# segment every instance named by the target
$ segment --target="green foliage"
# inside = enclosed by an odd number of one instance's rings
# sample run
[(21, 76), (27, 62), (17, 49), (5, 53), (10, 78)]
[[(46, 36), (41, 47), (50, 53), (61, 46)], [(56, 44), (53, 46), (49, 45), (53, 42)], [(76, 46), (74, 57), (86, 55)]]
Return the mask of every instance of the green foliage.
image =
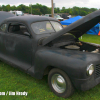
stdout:
[(13, 10), (17, 10), (15, 5), (14, 5), (12, 6), (11, 6), (10, 10), (15, 11)]
[(67, 13), (67, 11), (65, 7), (62, 7), (61, 12), (62, 13)]
[(54, 8), (54, 12), (56, 13), (60, 13), (60, 8), (56, 7), (58, 8)]
[[(21, 4), (18, 6), (14, 6), (16, 5), (11, 6), (8, 4), (9, 5), (4, 5), (0, 6), (0, 11), (4, 10), (2, 11), (8, 11), (12, 10), (12, 11), (16, 10), (20, 10), (24, 12), (24, 13), (28, 13), (31, 14), (31, 13), (35, 15), (48, 14), (52, 13), (51, 12), (51, 8), (47, 7), (48, 6), (43, 5), (36, 3), (38, 4), (33, 5), (31, 4), (28, 6)], [(79, 15), (84, 16), (94, 11), (99, 10), (95, 8), (91, 8), (81, 7), (83, 8), (75, 6), (72, 8), (68, 8), (66, 9), (65, 7), (61, 7), (63, 8), (61, 9), (57, 7), (58, 8), (54, 8), (54, 12), (57, 13), (68, 13), (72, 15)]]
[(26, 12), (26, 6), (22, 4), (18, 6), (17, 5), (17, 10), (19, 10), (25, 12)]

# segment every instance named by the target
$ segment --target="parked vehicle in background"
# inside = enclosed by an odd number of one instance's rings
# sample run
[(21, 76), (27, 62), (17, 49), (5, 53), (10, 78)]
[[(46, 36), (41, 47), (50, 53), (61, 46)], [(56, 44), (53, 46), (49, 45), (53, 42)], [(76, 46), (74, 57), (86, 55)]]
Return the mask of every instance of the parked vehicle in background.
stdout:
[(64, 13), (59, 15), (64, 19), (69, 19), (68, 15), (69, 17), (69, 13)]
[(23, 16), (25, 14), (21, 11), (10, 11), (10, 13), (12, 13), (16, 16)]
[(58, 19), (58, 21), (63, 21), (64, 20), (60, 15), (56, 14), (55, 13), (54, 18)]
[(15, 15), (9, 12), (1, 11), (0, 12), (0, 23), (2, 23), (4, 19), (8, 18), (9, 17), (14, 17)]
[[(63, 21), (64, 20), (60, 15), (56, 14), (54, 14), (54, 18), (55, 18), (59, 21)], [(53, 17), (52, 16), (51, 14), (45, 14), (45, 16), (49, 17)]]

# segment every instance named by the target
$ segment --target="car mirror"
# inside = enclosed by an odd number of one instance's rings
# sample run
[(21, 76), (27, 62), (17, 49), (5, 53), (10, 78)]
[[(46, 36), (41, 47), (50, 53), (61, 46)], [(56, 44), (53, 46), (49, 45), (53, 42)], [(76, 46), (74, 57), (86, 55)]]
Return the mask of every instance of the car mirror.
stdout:
[(30, 37), (31, 36), (28, 32), (24, 32), (24, 36), (25, 35)]

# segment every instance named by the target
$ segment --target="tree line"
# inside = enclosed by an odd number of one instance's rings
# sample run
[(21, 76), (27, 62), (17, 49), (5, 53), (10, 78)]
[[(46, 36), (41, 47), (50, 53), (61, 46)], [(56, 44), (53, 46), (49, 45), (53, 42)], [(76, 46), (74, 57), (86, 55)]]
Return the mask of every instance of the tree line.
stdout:
[[(51, 13), (51, 8), (44, 5), (38, 4), (38, 3), (34, 5), (30, 4), (29, 6), (23, 5), (25, 4), (21, 4), (17, 6), (13, 5), (13, 6), (8, 5), (10, 4), (6, 5), (1, 5), (0, 7), (0, 11), (10, 11), (19, 10), (24, 12), (22, 13), (27, 13), (36, 15), (49, 14)], [(79, 15), (84, 16), (88, 14), (97, 10), (99, 10), (97, 8), (93, 8), (81, 7), (74, 6), (73, 8), (68, 8), (62, 7), (62, 9), (61, 9), (58, 7), (54, 8), (54, 13), (67, 13), (71, 15)]]

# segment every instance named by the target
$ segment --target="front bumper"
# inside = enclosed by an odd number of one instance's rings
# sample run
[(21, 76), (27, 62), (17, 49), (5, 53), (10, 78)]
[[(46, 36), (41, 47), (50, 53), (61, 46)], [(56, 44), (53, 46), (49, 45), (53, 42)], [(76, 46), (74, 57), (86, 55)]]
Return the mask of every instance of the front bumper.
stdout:
[(78, 89), (84, 91), (88, 90), (92, 88), (98, 84), (100, 83), (100, 77), (96, 78), (95, 77), (93, 74), (92, 76), (91, 76), (87, 79), (71, 79), (73, 84), (77, 90)]

